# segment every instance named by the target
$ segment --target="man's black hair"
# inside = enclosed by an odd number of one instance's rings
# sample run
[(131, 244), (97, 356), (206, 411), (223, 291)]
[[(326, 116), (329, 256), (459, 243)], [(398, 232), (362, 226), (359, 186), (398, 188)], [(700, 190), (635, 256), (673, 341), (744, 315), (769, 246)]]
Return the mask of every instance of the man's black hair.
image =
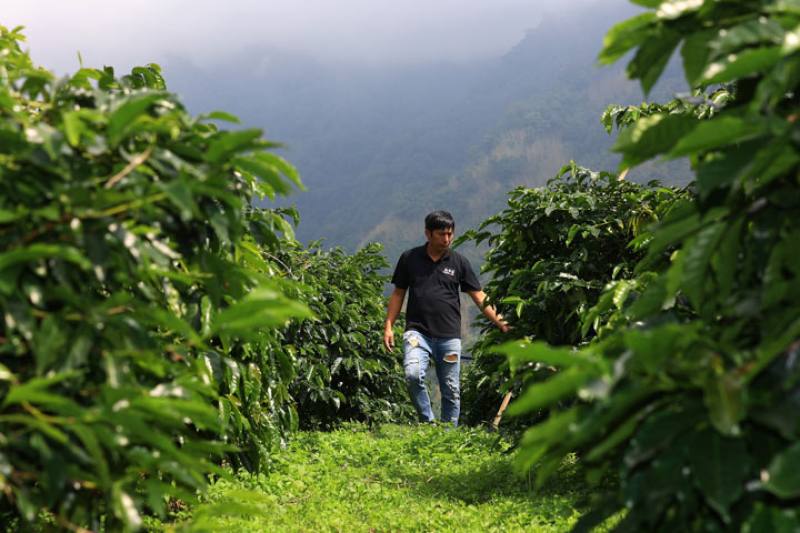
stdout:
[(439, 210), (428, 214), (425, 218), (425, 229), (431, 231), (455, 228), (455, 223), (452, 215), (446, 211)]

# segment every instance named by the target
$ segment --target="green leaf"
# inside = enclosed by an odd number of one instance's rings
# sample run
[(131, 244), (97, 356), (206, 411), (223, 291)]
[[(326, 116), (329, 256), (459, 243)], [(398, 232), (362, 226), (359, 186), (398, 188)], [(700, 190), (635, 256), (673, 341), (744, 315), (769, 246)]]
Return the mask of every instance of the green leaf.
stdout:
[(614, 290), (613, 295), (613, 302), (616, 308), (621, 310), (624, 306), (631, 291), (631, 284), (623, 281), (618, 284)]
[(556, 442), (570, 431), (570, 427), (578, 420), (579, 411), (576, 406), (563, 411), (555, 411), (545, 421), (537, 423), (526, 430), (520, 442), (521, 449), (525, 451), (517, 456), (518, 464), (526, 471), (540, 460), (548, 451), (552, 442)]
[(39, 260), (44, 259), (58, 258), (75, 264), (81, 268), (87, 270), (91, 267), (91, 263), (76, 248), (64, 245), (42, 244), (34, 244), (27, 247), (20, 248), (0, 254), (0, 271), (19, 263), (28, 263)]
[(69, 397), (61, 396), (46, 390), (53, 385), (76, 376), (76, 372), (67, 372), (46, 377), (37, 377), (20, 384), (11, 386), (8, 393), (3, 400), (2, 406), (16, 405), (25, 402), (30, 402), (36, 404), (44, 404), (52, 407), (61, 409), (65, 412), (81, 413), (81, 409)]
[(631, 306), (628, 311), (632, 319), (640, 319), (655, 314), (661, 310), (668, 297), (667, 291), (663, 278), (650, 283), (638, 297)]
[(624, 463), (626, 467), (632, 469), (637, 468), (644, 462), (658, 456), (662, 450), (677, 447), (675, 443), (685, 434), (692, 431), (700, 425), (705, 423), (705, 413), (701, 407), (693, 402), (683, 402), (674, 397), (669, 399), (658, 409), (649, 413), (632, 439), (625, 453)]
[[(291, 191), (290, 187), (284, 180), (278, 167), (254, 155), (249, 157), (241, 157), (235, 158), (233, 162), (236, 167), (253, 175), (265, 182), (271, 189), (280, 194), (285, 195)], [(268, 189), (267, 196), (274, 200), (274, 195)], [(265, 154), (257, 154), (260, 156)]]
[(709, 41), (714, 32), (708, 31), (694, 33), (686, 38), (681, 49), (681, 54), (683, 62), (685, 77), (689, 86), (694, 87), (696, 86), (706, 68), (710, 53), (709, 45)]
[(722, 238), (717, 252), (712, 258), (712, 265), (714, 269), (717, 281), (718, 297), (720, 301), (724, 302), (731, 293), (733, 289), (736, 271), (739, 264), (740, 244), (741, 231), (744, 223), (744, 218), (738, 218), (733, 223), (728, 223), (725, 234)]
[(562, 399), (574, 394), (589, 381), (597, 377), (599, 373), (596, 368), (573, 366), (557, 374), (546, 381), (529, 385), (524, 393), (508, 407), (508, 414), (512, 416), (533, 412), (541, 408), (547, 407)]
[(586, 366), (595, 368), (602, 367), (601, 360), (583, 352), (574, 351), (570, 348), (555, 348), (544, 342), (512, 341), (496, 347), (492, 351), (508, 355), (512, 368), (521, 366), (525, 364), (538, 362), (544, 364), (568, 368), (574, 366)]
[(199, 212), (198, 207), (194, 199), (190, 183), (182, 176), (172, 180), (165, 184), (161, 185), (162, 190), (166, 193), (171, 202), (179, 209), (180, 215), (182, 220), (187, 221), (191, 220), (197, 216)]
[(767, 471), (766, 481), (763, 482), (763, 487), (770, 492), (783, 499), (790, 499), (800, 497), (800, 443), (796, 443), (774, 457)]
[(201, 122), (212, 120), (223, 121), (238, 124), (241, 122), (239, 118), (232, 114), (222, 111), (212, 111), (212, 112), (204, 114), (199, 115), (197, 120)]
[(645, 417), (648, 412), (643, 410), (636, 415), (630, 417), (616, 428), (605, 438), (596, 445), (592, 447), (585, 456), (585, 460), (589, 462), (593, 462), (597, 461), (612, 451), (619, 448), (622, 444), (629, 440), (636, 430), (638, 426)]
[(669, 152), (669, 157), (681, 157), (726, 146), (734, 143), (738, 143), (765, 135), (765, 123), (751, 122), (734, 116), (720, 116), (711, 120), (700, 122), (694, 130), (685, 135)]
[(658, 33), (649, 35), (648, 39), (639, 47), (632, 61), (628, 64), (627, 71), (630, 78), (640, 80), (643, 92), (647, 95), (658, 80), (666, 67), (675, 49), (681, 40), (681, 35), (673, 30), (662, 28)]
[(13, 373), (4, 365), (0, 362), (0, 381), (14, 381), (15, 377)]
[(213, 313), (213, 308), (210, 300), (207, 296), (203, 296), (200, 303), (200, 313), (201, 335), (206, 338), (210, 333), (212, 329)]
[[(761, 502), (757, 502), (755, 506), (755, 512), (752, 513), (742, 527), (742, 533), (758, 533), (762, 532), (785, 533), (796, 533), (800, 528), (800, 517), (795, 509), (789, 509), (778, 507), (769, 507)], [(800, 4), (797, 9), (800, 11)]]
[(110, 483), (110, 478), (108, 464), (99, 441), (91, 427), (83, 424), (70, 424), (66, 429), (78, 437), (99, 471), (98, 473), (102, 483)]
[(738, 54), (733, 54), (721, 60), (712, 63), (703, 71), (702, 82), (707, 85), (731, 82), (752, 75), (768, 71), (781, 59), (782, 54), (780, 47), (770, 47), (745, 50)]
[[(664, 220), (662, 224), (656, 228), (653, 238), (648, 248), (648, 258), (660, 254), (667, 248), (681, 241), (702, 227), (703, 223), (694, 205), (689, 204), (679, 209), (674, 209), (672, 213)], [(637, 270), (641, 268), (641, 264), (637, 266)]]
[(114, 515), (124, 523), (126, 527), (135, 530), (139, 529), (142, 525), (143, 521), (140, 515), (133, 498), (128, 493), (124, 491), (122, 483), (117, 483), (113, 484), (112, 498)]
[(196, 346), (203, 346), (202, 340), (198, 334), (190, 324), (166, 309), (150, 307), (137, 310), (137, 314), (141, 320), (145, 323), (151, 324), (163, 329), (164, 331), (179, 335)]
[(658, 7), (657, 13), (658, 18), (668, 20), (676, 19), (697, 11), (703, 6), (705, 0), (663, 0)]
[(619, 167), (626, 168), (638, 165), (660, 154), (667, 153), (672, 147), (693, 130), (698, 127), (698, 120), (692, 117), (680, 115), (655, 114), (641, 119), (621, 132), (612, 150), (623, 153), (623, 160)]
[(760, 141), (737, 146), (733, 146), (721, 153), (715, 154), (698, 165), (697, 172), (697, 185), (701, 198), (705, 198), (715, 190), (722, 187), (727, 186), (737, 181), (752, 160), (752, 150), (758, 148), (752, 144), (761, 145)]
[(600, 53), (598, 59), (601, 64), (609, 64), (615, 62), (627, 52), (645, 41), (653, 30), (654, 24), (656, 17), (653, 13), (643, 13), (617, 24), (611, 28), (604, 38), (603, 43), (603, 48)]
[(305, 190), (305, 187), (302, 182), (299, 174), (296, 168), (283, 158), (276, 154), (271, 152), (263, 151), (255, 154), (255, 158), (265, 164), (271, 165), (278, 169), (282, 175), (289, 179), (300, 191)]
[(214, 163), (222, 163), (232, 155), (238, 152), (244, 152), (258, 147), (260, 145), (256, 142), (260, 139), (263, 133), (261, 129), (249, 129), (232, 132), (222, 132), (211, 141), (205, 156), (207, 161)]
[(17, 208), (13, 210), (0, 208), (0, 224), (7, 224), (21, 219), (25, 217), (29, 214), (29, 211), (21, 206), (17, 206)]
[(743, 180), (752, 180), (745, 183), (745, 188), (749, 194), (794, 170), (800, 161), (800, 156), (792, 144), (782, 139), (772, 141), (768, 146), (754, 156), (750, 154), (752, 162), (744, 174)]
[(709, 38), (709, 47), (713, 50), (715, 58), (726, 57), (747, 47), (754, 47), (758, 45), (779, 45), (783, 43), (785, 31), (781, 25), (774, 19), (768, 19), (760, 18), (749, 20), (737, 25), (718, 32), (714, 38)]
[(212, 334), (225, 333), (249, 336), (257, 333), (258, 328), (273, 327), (285, 324), (290, 318), (309, 318), (313, 315), (305, 305), (288, 299), (267, 284), (252, 290), (244, 298), (218, 313), (214, 318)]
[(42, 322), (33, 340), (34, 355), (36, 359), (37, 374), (41, 375), (54, 366), (54, 365), (62, 355), (64, 347), (68, 339), (60, 320), (53, 315), (49, 315)]
[(79, 145), (81, 133), (84, 131), (85, 127), (77, 112), (65, 112), (62, 116), (62, 118), (67, 139), (70, 145), (74, 147)]
[(800, 47), (800, 24), (792, 30), (785, 33), (782, 45), (781, 50), (784, 56), (790, 55), (797, 51)]
[(710, 371), (706, 382), (704, 392), (704, 400), (709, 412), (709, 416), (714, 427), (722, 434), (728, 436), (738, 436), (741, 432), (739, 424), (745, 417), (747, 413), (747, 388), (736, 371), (720, 374)]
[(691, 443), (689, 456), (694, 480), (710, 506), (716, 510), (726, 523), (730, 523), (730, 508), (744, 493), (744, 485), (750, 475), (750, 460), (744, 440), (724, 437), (712, 429), (707, 429), (694, 435)]
[(668, 324), (657, 328), (641, 330), (633, 329), (626, 330), (623, 334), (626, 346), (632, 351), (634, 358), (629, 364), (634, 364), (645, 370), (648, 375), (663, 375), (668, 366), (668, 361), (685, 350), (697, 337), (697, 324)]
[(221, 213), (217, 212), (212, 215), (209, 221), (221, 244), (226, 247), (230, 245), (231, 240), (230, 235), (230, 222), (228, 218)]
[(574, 238), (582, 228), (582, 226), (578, 224), (574, 224), (570, 227), (565, 244), (566, 246), (570, 246)]
[(137, 119), (143, 115), (147, 115), (150, 107), (157, 101), (164, 98), (165, 94), (159, 93), (146, 92), (132, 95), (110, 115), (108, 123), (107, 133), (112, 144), (117, 144), (121, 139), (125, 132), (132, 124)]
[(711, 259), (715, 252), (720, 240), (726, 229), (725, 221), (711, 224), (702, 229), (690, 240), (686, 244), (684, 248), (684, 255), (683, 274), (681, 282), (681, 288), (691, 301), (696, 309), (700, 309), (705, 299), (705, 291), (709, 284), (708, 275)]
[(53, 424), (41, 419), (25, 414), (15, 414), (0, 415), (0, 422), (7, 424), (18, 424), (26, 426), (32, 430), (40, 432), (56, 442), (65, 445), (69, 445), (69, 437), (62, 431)]

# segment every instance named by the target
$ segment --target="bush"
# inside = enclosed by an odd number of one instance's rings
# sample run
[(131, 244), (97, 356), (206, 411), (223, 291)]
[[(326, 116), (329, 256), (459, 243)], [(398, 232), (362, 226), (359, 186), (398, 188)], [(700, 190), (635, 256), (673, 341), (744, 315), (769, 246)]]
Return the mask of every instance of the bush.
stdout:
[[(577, 352), (538, 344), (505, 346), (515, 364), (542, 360), (564, 369), (542, 385), (530, 389), (513, 408), (522, 413), (573, 395), (581, 400), (568, 410), (556, 411), (526, 432), (520, 457), (525, 466), (538, 464), (538, 480), (544, 480), (565, 454), (577, 450), (598, 479), (607, 470), (620, 473), (620, 488), (597, 487), (596, 512), (584, 520), (579, 529), (588, 528), (621, 509), (628, 510), (617, 530), (791, 531), (800, 528), (796, 509), (800, 500), (800, 433), (797, 410), (800, 393), (800, 265), (791, 251), (800, 236), (797, 130), (800, 58), (797, 45), (800, 16), (795, 1), (733, 2), (701, 1), (646, 3), (656, 8), (615, 26), (607, 36), (600, 60), (613, 62), (635, 48), (628, 70), (649, 91), (679, 44), (688, 83), (702, 88), (731, 83), (732, 95), (709, 120), (700, 120), (695, 112), (655, 113), (638, 119), (620, 133), (615, 149), (623, 154), (623, 166), (637, 164), (656, 156), (689, 157), (696, 173), (696, 196), (676, 206), (655, 228), (644, 259), (636, 266), (638, 286), (627, 293), (618, 314), (618, 323), (594, 343)], [(609, 310), (608, 299), (601, 299), (597, 312)]]
[(387, 353), (382, 345), (383, 322), (386, 314), (382, 290), (388, 278), (379, 273), (388, 266), (379, 244), (371, 244), (350, 255), (338, 247), (324, 252), (317, 242), (305, 249), (295, 246), (281, 249), (280, 259), (290, 278), (303, 284), (306, 288), (298, 295), (314, 313), (314, 318), (291, 323), (285, 330), (283, 340), (298, 362), (298, 372), (291, 389), (298, 406), (301, 428), (332, 428), (345, 421), (356, 421), (369, 423), (400, 422), (411, 420), (414, 412), (406, 391), (401, 357), (397, 352)]
[(137, 528), (143, 509), (163, 513), (167, 497), (191, 498), (205, 483), (208, 474), (221, 472), (214, 462), (227, 452), (236, 457), (262, 458), (293, 420), (286, 391), (292, 375), (292, 362), (278, 358), (271, 331), (292, 316), (310, 316), (306, 307), (282, 296), (259, 249), (277, 244), (283, 229), (290, 228), (281, 213), (249, 208), (252, 198), (287, 193), (298, 176), (289, 164), (269, 152), (259, 130), (221, 131), (209, 121), (234, 119), (223, 112), (193, 119), (166, 86), (156, 65), (137, 68), (118, 80), (111, 69), (82, 69), (72, 76), (57, 81), (50, 72), (34, 66), (20, 47), (20, 31), (0, 27), (0, 309), (4, 318), (0, 330), (0, 506), (3, 519), (32, 521), (48, 513), (60, 528)]
[[(556, 345), (575, 345), (585, 343), (595, 335), (591, 328), (582, 328), (582, 322), (588, 310), (594, 306), (605, 286), (633, 276), (633, 267), (644, 254), (638, 246), (629, 246), (631, 240), (642, 235), (645, 227), (663, 216), (675, 201), (687, 193), (652, 183), (646, 186), (626, 181), (606, 172), (593, 172), (571, 163), (542, 188), (534, 189), (520, 187), (509, 193), (508, 208), (484, 221), (477, 230), (467, 232), (460, 240), (487, 241), (490, 245), (482, 271), (493, 275), (486, 287), (498, 309), (512, 326), (514, 335), (541, 340)], [(534, 365), (517, 373), (512, 379), (506, 359), (493, 350), (503, 336), (484, 320), (482, 335), (473, 348), (474, 361), (466, 375), (464, 389), (465, 418), (469, 424), (485, 421), (494, 416), (504, 392), (512, 389), (516, 394), (529, 383), (539, 381), (553, 374), (548, 365)], [(620, 293), (615, 300), (625, 299)]]

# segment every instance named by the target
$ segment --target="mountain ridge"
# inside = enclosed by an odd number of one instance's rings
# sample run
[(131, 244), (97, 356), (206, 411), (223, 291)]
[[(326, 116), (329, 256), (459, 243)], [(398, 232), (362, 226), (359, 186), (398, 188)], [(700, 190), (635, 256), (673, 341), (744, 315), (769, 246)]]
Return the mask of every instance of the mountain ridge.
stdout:
[[(355, 248), (371, 240), (384, 242), (389, 258), (422, 240), (422, 219), (428, 211), (442, 207), (454, 213), (461, 229), (475, 224), (504, 206), (507, 191), (518, 185), (540, 186), (570, 160), (597, 169), (615, 169), (619, 159), (608, 152), (613, 141), (598, 122), (607, 103), (641, 103), (640, 88), (626, 79), (621, 65), (599, 69), (595, 59), (607, 29), (638, 10), (619, 1), (595, 5), (577, 14), (542, 14), (542, 21), (504, 55), (467, 64), (444, 63), (381, 67), (331, 66), (302, 55), (271, 49), (251, 48), (217, 68), (203, 70), (177, 58), (164, 67), (171, 87), (183, 93), (193, 112), (209, 111), (211, 103), (240, 115), (245, 124), (264, 127), (268, 138), (287, 143), (286, 157), (298, 167), (309, 190), (290, 199), (302, 214), (297, 236), (305, 241), (326, 238), (326, 244)], [(666, 178), (685, 173), (679, 163), (661, 167), (651, 166), (631, 175), (633, 179)], [(661, 100), (684, 88), (681, 74), (673, 67), (654, 93)]]

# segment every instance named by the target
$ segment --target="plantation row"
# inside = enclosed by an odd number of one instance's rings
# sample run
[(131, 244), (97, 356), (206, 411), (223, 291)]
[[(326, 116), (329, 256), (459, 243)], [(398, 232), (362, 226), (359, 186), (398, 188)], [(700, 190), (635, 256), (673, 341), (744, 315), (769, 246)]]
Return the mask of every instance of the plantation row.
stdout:
[[(331, 429), (345, 419), (376, 423), (411, 419), (398, 357), (380, 348), (385, 260), (375, 245), (351, 255), (293, 241), (291, 210), (255, 208), (251, 205), (303, 187), (295, 171), (255, 129), (222, 130), (215, 124), (236, 119), (222, 112), (191, 118), (152, 64), (117, 79), (112, 70), (83, 69), (59, 81), (21, 52), (19, 31), (2, 29), (0, 44), (0, 300), (4, 317), (0, 346), (0, 519), (7, 523), (52, 521), (60, 528), (136, 529), (147, 514), (164, 515), (172, 501), (192, 502), (211, 476), (228, 476), (231, 468), (265, 473), (297, 427)], [(635, 107), (610, 107), (602, 119), (609, 133), (616, 129), (623, 170), (658, 157), (689, 157), (697, 179), (685, 190), (638, 184), (570, 164), (544, 188), (513, 190), (507, 208), (461, 238), (490, 245), (484, 269), (491, 277), (486, 290), (521, 340), (505, 344), (488, 325), (472, 350), (475, 361), (464, 378), (463, 421), (477, 425), (491, 418), (505, 393), (513, 392), (511, 427), (521, 430), (517, 463), (541, 485), (576, 453), (593, 499), (576, 527), (585, 530), (603, 523), (618, 530), (797, 530), (800, 499), (800, 265), (791, 251), (800, 236), (800, 191), (797, 123), (800, 74), (800, 3), (794, 0), (703, 1), (636, 0), (647, 11), (610, 29), (599, 59), (611, 63), (634, 51), (627, 70), (649, 92), (678, 47), (693, 96)]]

